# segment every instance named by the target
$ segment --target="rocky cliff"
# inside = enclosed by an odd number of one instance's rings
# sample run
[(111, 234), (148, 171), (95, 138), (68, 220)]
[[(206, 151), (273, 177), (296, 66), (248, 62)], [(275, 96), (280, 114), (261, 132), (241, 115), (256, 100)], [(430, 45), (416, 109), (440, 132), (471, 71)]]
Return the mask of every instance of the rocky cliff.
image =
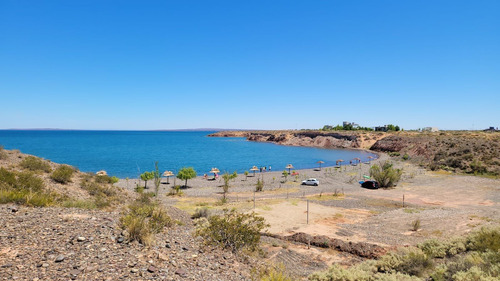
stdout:
[(271, 142), (283, 145), (296, 146), (304, 146), (326, 148), (352, 148), (369, 149), (378, 140), (384, 137), (386, 133), (346, 132), (334, 132), (312, 131), (239, 131), (229, 132), (220, 132), (208, 135), (214, 137), (245, 137), (250, 141), (267, 142)]

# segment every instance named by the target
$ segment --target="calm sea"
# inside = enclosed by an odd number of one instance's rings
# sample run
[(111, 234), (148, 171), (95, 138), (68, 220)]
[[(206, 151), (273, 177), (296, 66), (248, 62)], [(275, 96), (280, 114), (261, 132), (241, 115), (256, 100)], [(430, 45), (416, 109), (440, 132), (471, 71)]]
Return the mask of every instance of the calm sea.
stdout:
[(367, 152), (351, 150), (340, 150), (284, 146), (268, 143), (249, 142), (244, 138), (221, 138), (207, 137), (211, 132), (183, 132), (131, 131), (34, 131), (0, 130), (0, 144), (6, 149), (18, 149), (22, 152), (44, 158), (59, 163), (66, 163), (77, 167), (83, 172), (95, 172), (99, 170), (105, 170), (110, 174), (121, 178), (130, 177), (137, 177), (141, 172), (154, 170), (154, 162), (158, 160), (161, 171), (168, 170), (177, 171), (183, 167), (192, 167), (200, 174), (208, 173), (212, 167), (216, 167), (223, 171), (242, 173), (254, 166), (271, 166), (273, 171), (282, 170), (290, 163), (297, 169), (312, 168), (317, 166), (316, 162), (320, 160), (325, 162), (324, 166), (334, 166), (337, 159), (349, 160), (358, 157), (364, 161), (368, 160), (368, 156), (376, 156)]

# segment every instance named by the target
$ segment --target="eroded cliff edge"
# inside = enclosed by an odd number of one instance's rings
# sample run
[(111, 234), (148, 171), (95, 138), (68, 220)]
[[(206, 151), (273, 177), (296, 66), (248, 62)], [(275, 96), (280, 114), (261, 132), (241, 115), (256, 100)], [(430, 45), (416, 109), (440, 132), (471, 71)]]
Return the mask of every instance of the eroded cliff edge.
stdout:
[(386, 133), (380, 132), (374, 132), (370, 133), (364, 132), (333, 132), (311, 131), (226, 131), (222, 132), (218, 132), (208, 136), (212, 137), (245, 137), (248, 141), (271, 142), (283, 145), (316, 147), (325, 148), (340, 148), (363, 149), (370, 149), (378, 140), (383, 139), (386, 135)]

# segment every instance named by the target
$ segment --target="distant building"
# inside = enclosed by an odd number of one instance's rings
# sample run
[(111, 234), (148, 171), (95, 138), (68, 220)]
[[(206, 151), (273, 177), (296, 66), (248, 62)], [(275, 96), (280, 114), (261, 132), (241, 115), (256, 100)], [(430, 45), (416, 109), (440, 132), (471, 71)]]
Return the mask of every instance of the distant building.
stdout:
[(490, 128), (484, 130), (482, 131), (489, 132), (495, 132), (499, 131), (498, 126), (495, 130), (495, 127), (488, 127)]
[(421, 129), (423, 130), (421, 131), (426, 132), (437, 132), (440, 130), (436, 127), (425, 127)]
[(343, 121), (343, 127), (352, 126), (354, 128), (359, 128), (360, 126), (360, 125), (354, 122)]
[(386, 125), (382, 126), (380, 126), (374, 127), (375, 132), (376, 131), (380, 131), (387, 132), (388, 130), (388, 126)]

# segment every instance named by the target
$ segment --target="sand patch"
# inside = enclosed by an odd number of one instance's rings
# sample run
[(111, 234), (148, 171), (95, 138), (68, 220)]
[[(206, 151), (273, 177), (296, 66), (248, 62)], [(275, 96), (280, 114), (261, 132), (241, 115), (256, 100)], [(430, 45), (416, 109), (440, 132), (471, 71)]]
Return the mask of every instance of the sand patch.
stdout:
[(330, 237), (334, 237), (336, 231), (340, 228), (339, 224), (348, 224), (360, 222), (372, 215), (369, 211), (365, 210), (351, 209), (347, 209), (335, 207), (329, 207), (314, 203), (309, 202), (309, 224), (307, 224), (307, 201), (286, 201), (272, 205), (272, 208), (260, 207), (256, 208), (255, 212), (264, 218), (270, 226), (267, 230), (271, 233), (283, 235), (289, 235), (298, 232), (302, 232), (313, 235), (325, 235)]

